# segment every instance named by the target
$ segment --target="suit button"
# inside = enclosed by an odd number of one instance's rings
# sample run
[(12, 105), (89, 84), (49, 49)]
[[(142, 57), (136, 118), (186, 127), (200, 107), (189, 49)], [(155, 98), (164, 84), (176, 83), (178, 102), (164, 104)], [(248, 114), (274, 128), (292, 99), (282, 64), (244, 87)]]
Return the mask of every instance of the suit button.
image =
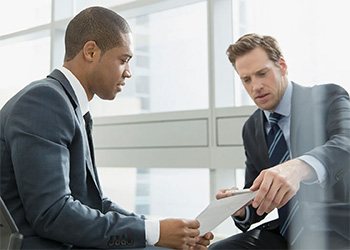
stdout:
[(121, 240), (121, 245), (124, 246), (127, 244), (127, 241), (124, 239)]
[(122, 242), (118, 239), (117, 239), (114, 244), (115, 246), (119, 246), (121, 243)]
[(127, 245), (129, 245), (129, 246), (133, 244), (133, 240), (129, 239), (127, 241)]
[(335, 176), (335, 178), (337, 181), (341, 179), (343, 175), (343, 170), (340, 170), (340, 172), (339, 170)]
[(115, 237), (110, 237), (110, 241), (109, 239), (108, 244), (110, 246), (113, 246), (115, 243)]

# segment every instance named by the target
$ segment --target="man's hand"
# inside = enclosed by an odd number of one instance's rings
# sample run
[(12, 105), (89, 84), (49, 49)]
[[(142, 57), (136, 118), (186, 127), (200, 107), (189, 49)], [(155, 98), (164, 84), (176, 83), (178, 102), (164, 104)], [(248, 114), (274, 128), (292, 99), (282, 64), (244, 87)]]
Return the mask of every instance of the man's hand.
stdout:
[(196, 245), (197, 246), (192, 246), (191, 245), (190, 250), (206, 250), (208, 245), (210, 244), (210, 239), (211, 241), (214, 237), (214, 235), (210, 232), (207, 233), (203, 236), (201, 236), (200, 235), (199, 240)]
[[(229, 190), (238, 190), (238, 188), (234, 187), (230, 189), (220, 189), (216, 195), (216, 199), (220, 199), (232, 196), (234, 194), (226, 192)], [(237, 217), (241, 219), (244, 219), (246, 216), (246, 212), (245, 207), (249, 206), (252, 202), (253, 201), (249, 201), (248, 203), (234, 213), (233, 216)]]
[[(160, 221), (160, 238), (156, 245), (162, 247), (176, 249), (192, 249), (205, 249), (206, 240), (199, 237), (199, 233), (200, 233), (198, 229), (200, 224), (197, 220), (179, 219), (166, 219)], [(200, 248), (200, 246), (204, 247), (205, 248)]]
[(257, 215), (263, 215), (263, 213), (270, 213), (273, 209), (282, 207), (296, 194), (300, 187), (300, 182), (302, 181), (311, 179), (316, 177), (316, 172), (307, 164), (301, 160), (297, 159), (293, 159), (271, 168), (262, 171), (258, 177), (255, 180), (250, 190), (254, 191), (258, 190), (257, 195), (256, 195), (252, 204), (254, 208), (257, 208)]

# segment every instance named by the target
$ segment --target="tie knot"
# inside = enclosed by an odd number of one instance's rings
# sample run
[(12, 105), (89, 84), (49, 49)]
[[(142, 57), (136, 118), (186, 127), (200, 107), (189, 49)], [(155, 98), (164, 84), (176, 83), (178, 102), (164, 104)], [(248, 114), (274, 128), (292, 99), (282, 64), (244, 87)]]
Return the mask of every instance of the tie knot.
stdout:
[(281, 119), (282, 115), (278, 113), (271, 113), (269, 117), (270, 124), (278, 124), (278, 121)]
[(84, 116), (84, 117), (86, 128), (89, 128), (91, 132), (92, 128), (92, 120), (90, 112), (87, 112)]

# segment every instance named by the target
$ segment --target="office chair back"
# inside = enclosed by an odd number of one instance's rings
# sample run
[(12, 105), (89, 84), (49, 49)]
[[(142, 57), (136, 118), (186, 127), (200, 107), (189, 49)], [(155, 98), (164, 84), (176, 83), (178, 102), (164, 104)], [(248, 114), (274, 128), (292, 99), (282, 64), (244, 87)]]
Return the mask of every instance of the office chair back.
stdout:
[(0, 243), (1, 247), (0, 249), (21, 249), (21, 247), (23, 239), (23, 235), (20, 234), (18, 229), (7, 208), (1, 197), (0, 198), (0, 206), (1, 210), (0, 217), (0, 239), (1, 239)]

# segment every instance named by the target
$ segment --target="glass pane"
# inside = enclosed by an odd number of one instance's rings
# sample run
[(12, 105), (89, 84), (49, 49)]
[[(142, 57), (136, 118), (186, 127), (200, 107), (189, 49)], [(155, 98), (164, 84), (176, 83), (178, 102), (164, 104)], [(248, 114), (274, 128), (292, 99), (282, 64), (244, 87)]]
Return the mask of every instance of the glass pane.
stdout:
[(102, 116), (122, 114), (137, 114), (142, 113), (202, 109), (208, 108), (207, 43), (207, 31), (206, 2), (198, 3), (128, 19), (134, 34), (135, 55), (131, 62), (132, 78), (127, 80), (123, 92), (119, 93), (115, 101), (111, 102), (102, 101), (97, 98), (93, 100), (91, 109), (95, 116)]
[(141, 0), (64, 0), (66, 1), (59, 0), (55, 0), (55, 20), (60, 20), (73, 17), (76, 14), (87, 7), (96, 6), (113, 7), (133, 2), (139, 1)]
[(27, 29), (36, 26), (49, 23), (51, 20), (51, 1), (45, 0), (33, 0), (29, 1), (17, 0), (13, 0), (9, 1), (2, 1), (1, 5), (2, 9), (0, 17), (0, 23), (3, 25), (0, 25), (0, 35), (11, 33), (21, 30)]
[(74, 12), (73, 10), (74, 4), (74, 0), (67, 0), (63, 1), (59, 0), (55, 0), (54, 3), (54, 17), (55, 21), (62, 20), (64, 19), (73, 17)]
[(0, 83), (0, 108), (16, 93), (26, 85), (35, 80), (41, 79), (46, 77), (50, 70), (50, 42), (49, 31), (42, 31), (44, 32), (35, 33), (27, 36), (19, 37), (15, 39), (3, 40), (0, 43), (0, 47), (2, 52), (2, 56), (7, 60), (0, 60), (0, 68), (3, 69), (1, 74), (3, 79)]
[(104, 195), (108, 197), (124, 208), (145, 215), (149, 218), (194, 218), (209, 204), (209, 169), (146, 169), (124, 168), (98, 168), (102, 187), (104, 191)]
[[(346, 0), (310, 0), (306, 1), (296, 0), (266, 0), (262, 1), (258, 0), (245, 1), (239, 0), (232, 0), (233, 8), (233, 20), (235, 33), (234, 42), (243, 34), (252, 32), (274, 36), (279, 42), (288, 66), (289, 79), (303, 85), (309, 86), (317, 84), (328, 83), (332, 82), (341, 85), (350, 92), (350, 84), (348, 80), (348, 59), (350, 56), (350, 50), (346, 49), (350, 43), (350, 33), (347, 32), (350, 19), (348, 12), (350, 8), (350, 1)], [(246, 97), (245, 91), (241, 91), (241, 83), (237, 77), (235, 91), (238, 106), (246, 104)]]
[(142, 1), (140, 0), (73, 0), (75, 3), (75, 13), (77, 13), (86, 8), (92, 6), (96, 6), (113, 7), (129, 3), (133, 2)]
[(136, 184), (137, 176), (137, 168), (113, 168), (99, 167), (98, 169), (100, 182), (104, 195), (119, 205), (123, 208), (129, 211), (135, 211)]

